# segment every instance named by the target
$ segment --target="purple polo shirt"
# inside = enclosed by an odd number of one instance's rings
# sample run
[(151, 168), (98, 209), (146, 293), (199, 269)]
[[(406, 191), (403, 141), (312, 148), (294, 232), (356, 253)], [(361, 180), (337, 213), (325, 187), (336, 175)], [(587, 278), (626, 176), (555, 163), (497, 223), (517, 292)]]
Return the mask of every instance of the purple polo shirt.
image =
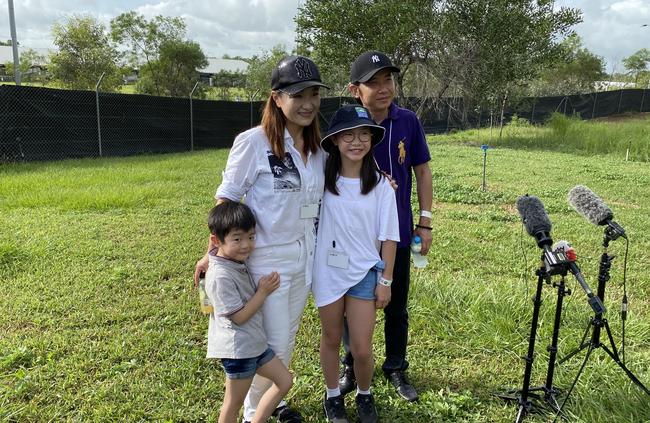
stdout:
[(392, 103), (389, 109), (389, 116), (379, 124), (385, 128), (385, 134), (383, 140), (374, 147), (374, 155), (380, 169), (391, 175), (398, 185), (396, 193), (400, 234), (399, 248), (410, 246), (413, 224), (413, 219), (411, 205), (412, 177), (412, 168), (430, 160), (430, 155), (423, 128), (415, 113), (407, 109), (401, 108)]

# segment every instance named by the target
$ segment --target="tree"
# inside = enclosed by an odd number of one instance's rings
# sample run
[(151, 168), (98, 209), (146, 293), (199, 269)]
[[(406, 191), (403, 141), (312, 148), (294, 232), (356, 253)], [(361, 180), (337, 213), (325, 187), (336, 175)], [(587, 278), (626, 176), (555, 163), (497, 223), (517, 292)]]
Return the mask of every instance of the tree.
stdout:
[[(158, 58), (142, 69), (139, 80), (136, 86), (139, 92), (150, 93), (158, 95), (181, 97), (187, 96), (199, 79), (198, 68), (207, 66), (208, 62), (200, 47), (197, 43), (190, 41), (168, 40), (160, 45)], [(194, 92), (195, 97), (203, 97), (203, 89)], [(161, 75), (165, 76), (163, 80), (156, 79)]]
[(128, 45), (127, 60), (132, 67), (140, 70), (140, 78), (137, 88), (139, 92), (158, 95), (175, 95), (187, 96), (191, 90), (198, 77), (197, 69), (207, 65), (207, 61), (198, 44), (184, 39), (186, 28), (184, 20), (179, 17), (167, 17), (159, 15), (149, 20), (133, 11), (122, 14), (111, 20), (111, 36), (114, 42)]
[(575, 34), (566, 38), (560, 45), (562, 53), (557, 61), (542, 70), (538, 79), (531, 82), (529, 93), (536, 96), (553, 95), (568, 95), (589, 92), (594, 90), (594, 82), (605, 79), (606, 75), (604, 70), (605, 66), (603, 58), (592, 53), (582, 45), (582, 39)]
[(635, 84), (639, 84), (639, 77), (647, 77), (648, 64), (650, 64), (650, 50), (643, 48), (623, 60), (624, 67), (629, 71), (629, 73), (634, 75), (635, 80)]
[(403, 97), (401, 81), (413, 63), (426, 61), (430, 56), (439, 17), (434, 6), (435, 1), (421, 0), (396, 1), (392, 0), (307, 0), (299, 9), (296, 17), (298, 53), (308, 55), (318, 64), (323, 76), (334, 92), (344, 89), (348, 82), (350, 65), (359, 54), (368, 50), (380, 50), (390, 55), (394, 63), (403, 72), (397, 76), (399, 95)]
[(104, 26), (90, 16), (73, 16), (68, 19), (66, 23), (55, 23), (52, 29), (55, 44), (58, 48), (58, 52), (51, 54), (49, 69), (53, 79), (68, 88), (81, 89), (94, 89), (97, 82), (103, 73), (104, 77), (101, 86), (103, 90), (113, 91), (121, 84), (121, 76), (117, 65), (118, 53), (110, 42)]
[(270, 91), (270, 80), (273, 69), (282, 58), (289, 55), (286, 49), (283, 45), (276, 45), (270, 51), (265, 51), (260, 55), (253, 56), (249, 61), (249, 65), (246, 80), (246, 90), (249, 96), (255, 99), (266, 99)]
[[(27, 49), (19, 56), (19, 69), (23, 81), (29, 80), (32, 81), (39, 79), (40, 72), (34, 70), (35, 67), (39, 66), (41, 67), (45, 65), (45, 57), (32, 49)], [(9, 61), (4, 64), (6, 73), (10, 75), (14, 75), (14, 65), (13, 61)]]
[(12, 41), (13, 40), (9, 39), (5, 42), (4, 42), (0, 40), (0, 46), (12, 46), (13, 44), (12, 45)]
[(432, 84), (429, 88), (433, 102), (442, 104), (444, 95), (453, 94), (463, 98), (462, 106), (458, 111), (466, 122), (468, 109), (476, 104), (492, 106), (497, 98), (506, 98), (509, 91), (536, 76), (542, 65), (555, 59), (561, 53), (556, 38), (570, 35), (572, 26), (580, 21), (580, 13), (577, 9), (563, 8), (553, 10), (553, 0), (406, 0), (398, 2), (391, 0), (307, 0), (299, 10), (296, 18), (298, 47), (310, 52), (315, 60), (333, 73), (347, 73), (352, 59), (364, 50), (377, 49), (388, 53), (402, 72), (398, 77), (398, 96), (402, 97), (411, 89), (403, 83), (420, 81), (408, 73), (423, 72)]

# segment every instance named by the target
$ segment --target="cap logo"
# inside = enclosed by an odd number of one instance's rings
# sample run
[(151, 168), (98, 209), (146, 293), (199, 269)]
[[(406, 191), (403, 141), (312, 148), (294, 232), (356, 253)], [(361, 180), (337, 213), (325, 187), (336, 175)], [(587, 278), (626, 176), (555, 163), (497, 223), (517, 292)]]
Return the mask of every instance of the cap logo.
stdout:
[(378, 55), (373, 55), (372, 57), (371, 55), (371, 60), (373, 63), (377, 63), (380, 62), (380, 57), (379, 59)]
[(297, 73), (298, 78), (303, 80), (312, 78), (312, 73), (309, 62), (308, 62), (302, 58), (298, 58), (295, 62), (294, 66)]
[(362, 118), (366, 118), (369, 119), (369, 117), (367, 111), (362, 107), (355, 107), (355, 111), (357, 112), (358, 117)]

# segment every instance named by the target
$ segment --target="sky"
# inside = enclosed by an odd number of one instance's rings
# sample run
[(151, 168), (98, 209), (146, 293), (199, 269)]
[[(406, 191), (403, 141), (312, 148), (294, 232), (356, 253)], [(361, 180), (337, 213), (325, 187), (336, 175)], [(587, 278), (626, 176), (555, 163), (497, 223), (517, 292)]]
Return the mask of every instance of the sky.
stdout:
[[(177, 16), (183, 17), (187, 25), (187, 36), (200, 44), (208, 57), (221, 57), (225, 55), (248, 57), (270, 50), (274, 46), (280, 44), (290, 50), (295, 47), (295, 24), (293, 20), (301, 0), (130, 0), (95, 1), (87, 0), (13, 0), (19, 44), (27, 48), (53, 48), (50, 31), (53, 23), (74, 14), (90, 14), (108, 26), (111, 18), (132, 9), (148, 18), (158, 15)], [(642, 48), (650, 48), (650, 0), (555, 0), (555, 7), (578, 7), (583, 13), (583, 22), (574, 27), (588, 49), (606, 60), (608, 72), (624, 72), (621, 60)], [(11, 39), (8, 13), (8, 0), (0, 0), (0, 40)]]

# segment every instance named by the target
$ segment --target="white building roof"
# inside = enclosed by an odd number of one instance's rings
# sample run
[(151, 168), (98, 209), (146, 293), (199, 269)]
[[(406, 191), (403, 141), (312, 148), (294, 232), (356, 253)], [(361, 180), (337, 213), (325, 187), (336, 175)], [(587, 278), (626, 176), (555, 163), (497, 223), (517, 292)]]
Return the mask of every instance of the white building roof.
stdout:
[[(49, 56), (54, 50), (46, 48), (32, 48), (25, 46), (20, 46), (19, 44), (18, 48), (19, 56), (24, 52), (28, 50), (34, 50), (38, 54), (45, 58), (45, 63), (35, 63), (38, 65), (43, 65), (47, 63), (49, 59)], [(13, 62), (13, 53), (12, 46), (0, 46), (0, 64), (4, 65), (5, 63), (9, 62)]]

